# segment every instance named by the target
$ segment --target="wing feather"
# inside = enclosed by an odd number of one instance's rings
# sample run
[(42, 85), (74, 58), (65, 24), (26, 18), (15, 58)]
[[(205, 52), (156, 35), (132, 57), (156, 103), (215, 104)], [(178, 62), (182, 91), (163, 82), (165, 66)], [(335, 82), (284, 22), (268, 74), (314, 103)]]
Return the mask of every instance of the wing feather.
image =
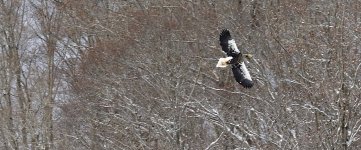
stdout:
[[(220, 38), (219, 37), (221, 47), (223, 51), (227, 54), (228, 58), (232, 58), (231, 60), (227, 60), (228, 64), (232, 64), (232, 70), (235, 80), (244, 87), (246, 88), (250, 88), (253, 86), (253, 82), (249, 72), (245, 64), (242, 59), (238, 59), (243, 57), (242, 56), (242, 55), (237, 47), (235, 40), (231, 37), (229, 30), (225, 29), (221, 31)], [(226, 62), (222, 59), (220, 59), (219, 63), (223, 63), (224, 64)], [(217, 67), (221, 66), (217, 64)], [(226, 66), (227, 65), (222, 65), (222, 66)]]
[(251, 78), (250, 74), (244, 63), (244, 62), (241, 63), (232, 65), (232, 70), (235, 80), (244, 87), (247, 88), (251, 88), (253, 86), (253, 82)]
[(226, 54), (230, 51), (230, 47), (228, 41), (231, 40), (232, 40), (232, 38), (229, 31), (227, 29), (223, 29), (225, 30), (221, 30), (223, 31), (221, 32), (219, 40), (220, 40), (220, 44), (222, 48), (222, 49)]
[(235, 40), (233, 39), (232, 38), (230, 34), (229, 30), (225, 29), (223, 30), (222, 31), (220, 35), (220, 44), (222, 48), (222, 50), (228, 55), (226, 56), (234, 57), (240, 53), (239, 49), (237, 47)]

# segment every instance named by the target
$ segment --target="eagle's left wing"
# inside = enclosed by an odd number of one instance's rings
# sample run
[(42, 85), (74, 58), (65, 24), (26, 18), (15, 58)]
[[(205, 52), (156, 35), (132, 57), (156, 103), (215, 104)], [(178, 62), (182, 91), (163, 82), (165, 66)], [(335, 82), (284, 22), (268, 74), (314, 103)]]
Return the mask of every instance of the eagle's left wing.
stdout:
[(247, 88), (251, 88), (253, 86), (253, 82), (249, 72), (247, 68), (246, 67), (244, 62), (240, 62), (242, 63), (233, 64), (232, 66), (232, 70), (235, 80), (244, 87)]

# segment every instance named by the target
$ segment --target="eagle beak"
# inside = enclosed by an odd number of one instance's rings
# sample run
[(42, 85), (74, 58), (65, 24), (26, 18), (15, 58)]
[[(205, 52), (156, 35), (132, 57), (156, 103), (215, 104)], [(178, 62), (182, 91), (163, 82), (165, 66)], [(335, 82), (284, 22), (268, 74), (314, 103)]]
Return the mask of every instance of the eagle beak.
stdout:
[(245, 56), (245, 58), (249, 59), (249, 60), (253, 58), (253, 55), (251, 54), (244, 54)]

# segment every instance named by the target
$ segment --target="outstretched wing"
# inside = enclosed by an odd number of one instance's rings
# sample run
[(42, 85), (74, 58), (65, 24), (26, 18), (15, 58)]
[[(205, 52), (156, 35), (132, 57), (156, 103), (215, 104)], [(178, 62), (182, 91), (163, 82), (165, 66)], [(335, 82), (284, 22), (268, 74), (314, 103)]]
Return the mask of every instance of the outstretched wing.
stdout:
[(220, 44), (222, 48), (222, 49), (227, 55), (228, 56), (234, 57), (239, 55), (240, 51), (238, 49), (234, 39), (233, 40), (230, 34), (229, 30), (225, 29), (223, 30), (222, 31), (220, 35)]
[(240, 62), (242, 63), (233, 64), (232, 66), (232, 70), (235, 80), (244, 87), (247, 88), (251, 88), (253, 86), (253, 82), (249, 72), (247, 68), (246, 67), (244, 62)]
[[(231, 36), (229, 30), (226, 29), (222, 30), (222, 31), (220, 35), (220, 44), (222, 48), (222, 50), (226, 53), (228, 57), (226, 58), (232, 58), (232, 60), (227, 60), (228, 64), (232, 64), (232, 70), (235, 80), (244, 87), (246, 88), (250, 88), (253, 86), (253, 82), (249, 72), (245, 65), (245, 64), (242, 59), (242, 55), (236, 45), (235, 41)], [(223, 59), (219, 61), (222, 63)]]

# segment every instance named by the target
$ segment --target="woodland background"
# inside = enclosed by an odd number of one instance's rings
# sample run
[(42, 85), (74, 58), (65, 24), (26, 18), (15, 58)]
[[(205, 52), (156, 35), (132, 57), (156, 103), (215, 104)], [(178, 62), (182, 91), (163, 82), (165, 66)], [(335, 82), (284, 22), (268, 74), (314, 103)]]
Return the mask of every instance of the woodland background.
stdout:
[[(361, 94), (360, 89), (361, 67), (361, 0), (231, 0), (227, 1), (207, 0), (66, 0), (0, 0), (0, 149), (8, 150), (41, 149), (77, 150), (126, 149), (180, 149), (184, 150), (213, 149), (361, 149)], [(255, 57), (246, 63), (256, 84), (252, 89), (244, 89), (234, 80), (230, 69), (215, 68), (217, 59), (224, 56), (219, 45), (219, 32), (228, 27), (242, 51), (252, 53)]]

